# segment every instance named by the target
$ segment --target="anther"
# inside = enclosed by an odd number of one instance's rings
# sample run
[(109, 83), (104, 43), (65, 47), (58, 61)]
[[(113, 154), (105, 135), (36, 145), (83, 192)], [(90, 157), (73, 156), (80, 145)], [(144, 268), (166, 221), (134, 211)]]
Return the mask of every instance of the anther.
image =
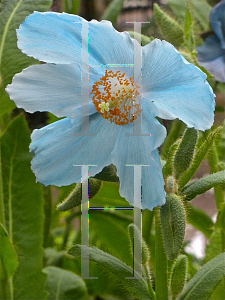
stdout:
[[(99, 81), (94, 83), (91, 93), (93, 102), (97, 111), (101, 114), (103, 118), (107, 119), (111, 122), (113, 122), (118, 125), (125, 125), (139, 117), (141, 112), (140, 108), (140, 104), (138, 103), (136, 98), (139, 94), (138, 89), (140, 87), (134, 84), (133, 76), (130, 77), (129, 80), (125, 77), (125, 73), (121, 74), (120, 70), (116, 72), (105, 70), (105, 76), (101, 77)], [(115, 84), (115, 80), (117, 81)]]

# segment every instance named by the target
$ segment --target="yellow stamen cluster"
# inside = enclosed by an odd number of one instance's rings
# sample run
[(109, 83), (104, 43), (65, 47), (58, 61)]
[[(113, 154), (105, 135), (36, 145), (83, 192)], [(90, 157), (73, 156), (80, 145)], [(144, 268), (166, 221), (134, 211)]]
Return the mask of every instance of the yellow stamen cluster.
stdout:
[(94, 83), (91, 94), (93, 94), (92, 99), (96, 109), (105, 119), (109, 119), (111, 123), (113, 122), (117, 125), (125, 125), (134, 120), (139, 116), (141, 112), (139, 103), (137, 103), (136, 98), (139, 94), (138, 90), (139, 86), (134, 83), (133, 76), (130, 77), (129, 80), (125, 77), (125, 73), (121, 74), (120, 70), (115, 73), (114, 72), (106, 70), (104, 76), (100, 78), (100, 81)]

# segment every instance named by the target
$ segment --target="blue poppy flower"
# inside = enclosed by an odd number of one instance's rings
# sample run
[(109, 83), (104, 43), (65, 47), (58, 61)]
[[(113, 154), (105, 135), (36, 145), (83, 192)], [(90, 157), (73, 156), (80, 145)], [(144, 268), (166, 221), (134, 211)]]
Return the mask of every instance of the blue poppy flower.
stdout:
[(215, 77), (217, 81), (221, 82), (225, 82), (225, 0), (222, 0), (216, 5), (212, 8), (209, 15), (209, 19), (210, 25), (214, 33), (214, 34), (206, 38), (201, 46), (196, 48), (198, 52), (197, 55), (197, 59), (200, 65), (204, 67), (207, 71)]
[[(116, 166), (120, 182), (120, 193), (132, 206), (133, 202), (134, 172), (132, 168), (124, 165), (151, 165), (142, 169), (142, 208), (152, 209), (156, 206), (164, 204), (165, 200), (164, 183), (160, 161), (157, 149), (164, 141), (166, 134), (166, 130), (155, 117), (170, 119), (178, 118), (191, 127), (201, 130), (209, 129), (213, 125), (214, 115), (214, 96), (210, 87), (206, 80), (206, 75), (193, 65), (187, 62), (171, 44), (157, 39), (142, 48), (135, 40), (131, 39), (127, 32), (120, 33), (115, 30), (110, 22), (93, 20), (88, 23), (89, 29), (89, 47), (88, 60), (89, 68), (82, 67), (81, 50), (81, 22), (88, 22), (79, 16), (55, 13), (45, 13), (33, 12), (21, 25), (17, 32), (18, 40), (18, 47), (26, 54), (47, 63), (46, 64), (30, 66), (14, 77), (12, 84), (7, 87), (7, 91), (18, 107), (32, 113), (36, 111), (48, 111), (59, 117), (66, 117), (41, 129), (32, 131), (30, 149), (34, 154), (31, 165), (38, 181), (46, 185), (52, 184), (58, 186), (67, 185), (80, 181), (81, 173), (80, 168), (73, 165), (96, 165), (89, 168), (89, 176), (93, 176), (101, 171), (103, 167), (112, 163)], [(89, 136), (81, 136), (81, 104), (82, 98), (81, 87), (88, 87), (89, 89), (88, 107), (89, 111)], [(141, 80), (141, 87), (133, 78), (133, 64), (134, 46), (142, 51), (142, 73), (138, 75)], [(133, 119), (141, 121), (143, 136), (133, 135)], [(82, 82), (81, 75), (87, 70), (89, 78), (88, 82)], [(86, 179), (88, 174), (82, 174), (82, 180)]]

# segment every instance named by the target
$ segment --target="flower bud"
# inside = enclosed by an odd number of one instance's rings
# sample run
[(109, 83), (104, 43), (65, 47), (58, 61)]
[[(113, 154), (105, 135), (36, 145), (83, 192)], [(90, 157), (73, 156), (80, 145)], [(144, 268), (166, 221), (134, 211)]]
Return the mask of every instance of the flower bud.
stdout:
[(198, 132), (193, 128), (187, 128), (184, 134), (177, 150), (175, 154), (173, 163), (176, 173), (180, 174), (188, 169), (192, 162), (194, 154), (196, 144), (198, 136)]
[[(57, 209), (60, 211), (66, 211), (71, 209), (81, 204), (81, 194), (82, 184), (77, 184), (75, 188), (62, 203), (57, 206)], [(93, 178), (89, 178), (89, 199), (90, 199), (96, 195), (99, 190), (101, 185), (101, 181)], [(84, 184), (84, 186), (88, 187), (88, 185)]]
[(168, 176), (166, 179), (165, 185), (165, 189), (168, 194), (171, 193), (176, 193), (177, 191), (177, 184), (175, 178), (172, 176)]
[(172, 260), (178, 255), (182, 246), (184, 238), (185, 230), (185, 223), (186, 219), (184, 206), (180, 198), (175, 194), (171, 193), (166, 195), (166, 203), (160, 207), (160, 219), (161, 223), (163, 240), (165, 249), (168, 259)]
[(170, 290), (174, 298), (175, 297), (182, 291), (182, 290), (186, 281), (187, 273), (187, 257), (184, 255), (180, 255), (176, 260), (173, 265), (172, 268), (170, 282)]

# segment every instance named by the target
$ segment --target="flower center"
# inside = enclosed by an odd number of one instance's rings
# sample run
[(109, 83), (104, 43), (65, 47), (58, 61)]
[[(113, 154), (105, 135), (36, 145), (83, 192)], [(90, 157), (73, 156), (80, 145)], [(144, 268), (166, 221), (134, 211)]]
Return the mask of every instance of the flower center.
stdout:
[(138, 91), (139, 87), (134, 83), (133, 76), (130, 77), (129, 80), (125, 77), (125, 73), (121, 74), (120, 70), (115, 73), (114, 72), (106, 70), (104, 76), (100, 78), (100, 81), (94, 83), (91, 93), (93, 102), (97, 111), (101, 114), (104, 119), (109, 119), (111, 123), (113, 122), (117, 125), (125, 125), (134, 120), (141, 114), (140, 105), (135, 98), (139, 95)]

